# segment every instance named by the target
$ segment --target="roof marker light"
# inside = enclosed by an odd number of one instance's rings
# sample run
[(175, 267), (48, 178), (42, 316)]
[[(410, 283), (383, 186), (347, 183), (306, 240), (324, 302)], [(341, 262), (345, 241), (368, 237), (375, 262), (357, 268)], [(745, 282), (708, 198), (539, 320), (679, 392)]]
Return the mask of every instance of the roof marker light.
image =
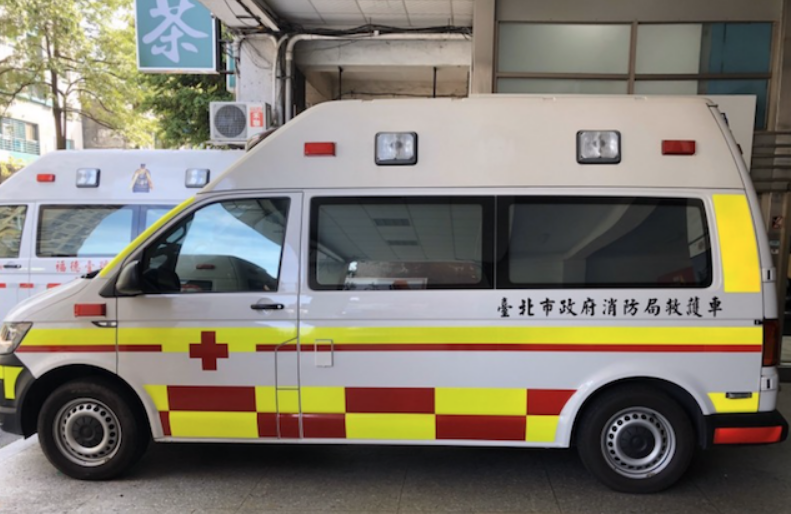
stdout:
[(336, 144), (333, 142), (306, 142), (304, 145), (304, 156), (336, 156)]
[(381, 132), (376, 134), (375, 141), (375, 163), (378, 165), (415, 165), (417, 162), (417, 134), (414, 132)]
[(662, 140), (662, 155), (694, 155), (696, 152), (696, 141), (692, 140)]
[(51, 183), (54, 182), (56, 177), (55, 174), (38, 174), (37, 177), (37, 182)]
[(621, 136), (620, 131), (608, 130), (606, 131), (581, 131), (577, 132), (577, 162), (581, 164), (617, 164), (621, 162)]
[(188, 188), (201, 188), (207, 185), (210, 180), (210, 170), (208, 169), (191, 168), (186, 170), (185, 185)]
[(100, 170), (95, 168), (81, 168), (77, 170), (76, 186), (79, 188), (95, 188), (99, 186), (100, 178)]

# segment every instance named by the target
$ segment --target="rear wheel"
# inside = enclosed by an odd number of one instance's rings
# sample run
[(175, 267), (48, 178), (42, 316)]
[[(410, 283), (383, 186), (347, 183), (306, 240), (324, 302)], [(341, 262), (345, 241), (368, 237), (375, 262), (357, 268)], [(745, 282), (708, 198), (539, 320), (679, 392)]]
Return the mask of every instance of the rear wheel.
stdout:
[(52, 464), (63, 473), (74, 478), (86, 480), (100, 480), (112, 478), (126, 471), (142, 457), (151, 438), (145, 420), (136, 414), (128, 399), (106, 381), (74, 381), (63, 385), (54, 391), (45, 402), (39, 415), (38, 428), (40, 443), (45, 454)]
[(614, 490), (631, 493), (649, 493), (661, 491), (673, 485), (686, 472), (694, 452), (695, 440), (693, 427), (686, 413), (676, 401), (660, 391), (645, 387), (632, 387), (614, 390), (603, 394), (585, 412), (582, 418), (577, 440), (579, 454), (587, 469), (599, 480)]

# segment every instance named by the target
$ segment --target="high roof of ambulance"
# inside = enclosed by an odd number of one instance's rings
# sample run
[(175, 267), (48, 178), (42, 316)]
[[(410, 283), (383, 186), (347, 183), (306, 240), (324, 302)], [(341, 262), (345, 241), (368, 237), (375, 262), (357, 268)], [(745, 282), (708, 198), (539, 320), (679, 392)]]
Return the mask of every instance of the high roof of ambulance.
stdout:
[[(11, 201), (72, 201), (96, 203), (104, 201), (121, 202), (179, 202), (196, 193), (198, 189), (184, 187), (186, 170), (190, 168), (206, 168), (211, 170), (211, 178), (215, 178), (243, 155), (243, 151), (205, 150), (64, 150), (47, 153), (15, 174), (0, 185), (0, 201), (4, 203)], [(94, 188), (80, 188), (76, 186), (77, 170), (81, 168), (94, 168), (100, 170), (99, 186)], [(132, 182), (141, 165), (145, 167), (150, 178), (150, 186), (144, 191), (139, 188), (135, 191)], [(39, 182), (38, 175), (54, 175), (54, 182)]]
[[(202, 192), (229, 190), (295, 188), (534, 187), (573, 186), (683, 188), (744, 188), (743, 181), (708, 99), (697, 97), (580, 96), (489, 95), (460, 99), (357, 100), (328, 102), (309, 109), (260, 143)], [(576, 160), (578, 130), (616, 130), (621, 132), (622, 159), (619, 164), (581, 165)], [(374, 140), (378, 132), (416, 132), (418, 139), (418, 164), (411, 166), (380, 166), (375, 163)], [(695, 156), (662, 155), (662, 140), (695, 140)], [(335, 142), (336, 156), (304, 156), (304, 144), (314, 142)]]

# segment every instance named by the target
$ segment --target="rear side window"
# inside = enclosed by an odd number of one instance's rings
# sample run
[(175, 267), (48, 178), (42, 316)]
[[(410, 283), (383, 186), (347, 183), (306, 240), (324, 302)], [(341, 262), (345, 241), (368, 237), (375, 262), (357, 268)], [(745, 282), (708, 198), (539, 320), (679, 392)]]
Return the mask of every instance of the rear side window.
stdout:
[(499, 197), (498, 202), (498, 288), (707, 288), (712, 282), (711, 250), (704, 206), (701, 200), (669, 198), (540, 197)]
[(315, 198), (312, 203), (310, 271), (309, 284), (314, 290), (404, 290), (427, 289), (476, 289), (493, 287), (493, 254), (491, 232), (493, 225), (493, 198), (458, 197), (391, 197)]
[(19, 255), (23, 229), (26, 217), (27, 206), (21, 205), (2, 205), (0, 208), (0, 258), (17, 258)]
[(56, 206), (41, 206), (36, 247), (38, 257), (109, 257), (114, 256), (126, 247), (133, 237), (135, 221), (135, 211), (133, 206), (107, 205), (81, 205), (69, 206), (60, 205)]

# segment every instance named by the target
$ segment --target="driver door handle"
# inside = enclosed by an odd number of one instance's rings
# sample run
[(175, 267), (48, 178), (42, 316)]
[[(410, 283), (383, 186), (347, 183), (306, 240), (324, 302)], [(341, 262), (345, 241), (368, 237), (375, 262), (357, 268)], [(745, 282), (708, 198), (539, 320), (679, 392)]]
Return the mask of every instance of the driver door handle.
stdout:
[(284, 305), (280, 303), (257, 303), (251, 305), (251, 309), (256, 310), (284, 310)]
[(18, 269), (22, 268), (22, 265), (20, 264), (7, 263), (9, 264), (4, 264), (3, 267), (5, 269)]

